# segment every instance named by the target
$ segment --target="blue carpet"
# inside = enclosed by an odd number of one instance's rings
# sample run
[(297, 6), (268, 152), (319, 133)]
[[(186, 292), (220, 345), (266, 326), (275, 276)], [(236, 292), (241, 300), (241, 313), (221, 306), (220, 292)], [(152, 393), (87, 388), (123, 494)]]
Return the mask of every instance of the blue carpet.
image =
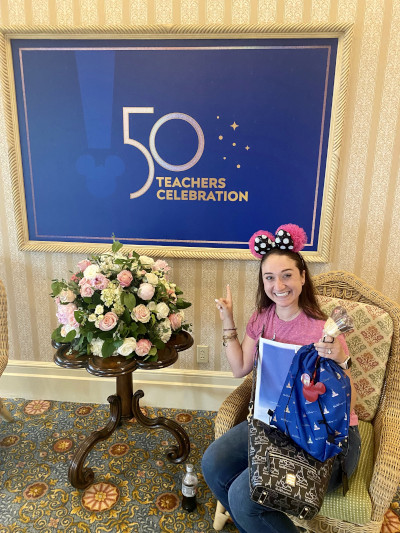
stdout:
[[(98, 443), (88, 455), (87, 464), (94, 470), (95, 478), (93, 484), (84, 490), (73, 489), (68, 480), (68, 469), (72, 456), (79, 445), (93, 430), (103, 428), (109, 418), (109, 406), (105, 405), (17, 399), (3, 401), (16, 420), (11, 423), (0, 421), (0, 533), (42, 532), (47, 533), (109, 532), (140, 533), (169, 532), (189, 533), (212, 532), (215, 501), (201, 474), (200, 465), (202, 455), (213, 439), (213, 422), (216, 412), (145, 408), (148, 417), (163, 416), (178, 421), (190, 436), (191, 451), (187, 462), (192, 462), (199, 479), (197, 510), (189, 514), (181, 509), (181, 480), (186, 466), (170, 464), (165, 455), (168, 447), (176, 441), (170, 433), (162, 429), (145, 429), (134, 420), (119, 427), (109, 439)], [(237, 531), (232, 525), (227, 525), (224, 531)]]

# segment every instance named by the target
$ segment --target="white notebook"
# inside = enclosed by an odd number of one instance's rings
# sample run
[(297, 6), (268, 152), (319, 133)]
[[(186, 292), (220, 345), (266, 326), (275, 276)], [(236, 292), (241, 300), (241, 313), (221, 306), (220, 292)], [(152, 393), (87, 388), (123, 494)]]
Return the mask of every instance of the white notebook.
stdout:
[(297, 345), (282, 343), (262, 338), (259, 341), (259, 355), (257, 367), (257, 376), (255, 392), (254, 411), (254, 418), (260, 420), (266, 424), (270, 424), (271, 417), (268, 413), (269, 410), (273, 411), (277, 404), (293, 358), (301, 346)]

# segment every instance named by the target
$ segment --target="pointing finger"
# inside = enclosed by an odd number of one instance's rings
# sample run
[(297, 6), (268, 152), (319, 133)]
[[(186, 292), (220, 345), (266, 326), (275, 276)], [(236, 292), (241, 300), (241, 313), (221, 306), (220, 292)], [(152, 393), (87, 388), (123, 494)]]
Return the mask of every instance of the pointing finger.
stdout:
[(231, 291), (229, 283), (226, 288), (227, 298), (228, 301), (232, 301), (232, 296)]

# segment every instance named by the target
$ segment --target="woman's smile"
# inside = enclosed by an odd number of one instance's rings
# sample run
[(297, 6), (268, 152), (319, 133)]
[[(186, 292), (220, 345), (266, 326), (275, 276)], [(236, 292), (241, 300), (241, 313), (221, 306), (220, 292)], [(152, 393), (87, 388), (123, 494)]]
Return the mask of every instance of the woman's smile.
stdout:
[(276, 305), (277, 313), (282, 312), (285, 314), (292, 313), (298, 309), (299, 305), (298, 301), (303, 287), (305, 277), (305, 273), (299, 271), (294, 260), (285, 255), (279, 255), (273, 254), (265, 260), (262, 266), (262, 275), (265, 293)]

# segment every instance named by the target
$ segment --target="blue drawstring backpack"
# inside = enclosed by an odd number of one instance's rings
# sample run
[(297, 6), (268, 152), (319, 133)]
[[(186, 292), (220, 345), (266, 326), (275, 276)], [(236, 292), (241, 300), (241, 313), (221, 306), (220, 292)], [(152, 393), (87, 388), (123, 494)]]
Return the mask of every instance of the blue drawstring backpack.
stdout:
[(280, 396), (272, 417), (271, 424), (277, 427), (317, 460), (324, 461), (340, 453), (343, 441), (347, 439), (349, 426), (351, 391), (350, 379), (341, 367), (332, 360), (319, 357), (314, 345), (311, 344), (300, 348), (293, 360)]

